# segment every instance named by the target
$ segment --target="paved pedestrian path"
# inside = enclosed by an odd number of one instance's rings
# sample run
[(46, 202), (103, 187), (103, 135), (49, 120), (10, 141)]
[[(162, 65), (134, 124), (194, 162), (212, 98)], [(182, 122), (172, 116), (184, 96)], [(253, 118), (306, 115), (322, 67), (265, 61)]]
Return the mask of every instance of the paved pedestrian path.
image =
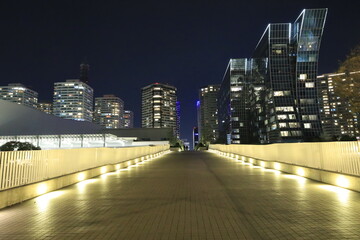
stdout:
[(88, 239), (155, 239), (309, 239), (360, 239), (360, 193), (346, 190), (287, 174), (252, 166), (206, 152), (171, 153), (127, 170), (106, 174), (42, 196), (5, 209), (0, 210), (0, 239)]

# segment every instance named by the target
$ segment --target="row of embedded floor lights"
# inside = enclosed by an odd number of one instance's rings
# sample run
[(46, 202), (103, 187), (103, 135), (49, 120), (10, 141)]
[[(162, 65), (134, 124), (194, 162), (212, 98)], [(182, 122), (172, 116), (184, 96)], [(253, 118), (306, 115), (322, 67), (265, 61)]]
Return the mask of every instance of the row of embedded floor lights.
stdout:
[[(123, 171), (128, 171), (133, 168), (140, 166), (147, 162), (154, 160), (166, 154), (170, 153), (169, 149), (168, 151), (165, 151), (153, 154), (148, 155), (128, 161), (127, 167), (121, 169), (121, 164), (115, 164), (115, 171), (110, 172), (107, 166), (100, 167), (100, 177), (105, 178), (109, 175), (115, 174), (119, 173)], [(65, 191), (61, 190), (54, 191), (50, 192), (48, 191), (48, 187), (46, 183), (42, 183), (37, 187), (37, 192), (40, 196), (35, 198), (40, 211), (42, 212), (46, 210), (48, 206), (50, 200), (63, 195)], [(95, 178), (91, 178), (87, 179), (87, 171), (77, 173), (77, 178), (78, 182), (76, 184), (80, 192), (80, 193), (84, 193), (85, 186), (90, 183), (93, 183), (100, 179)]]
[[(275, 162), (270, 162), (253, 159), (255, 158), (250, 158), (231, 153), (222, 152), (217, 150), (209, 150), (209, 151), (229, 159), (234, 160), (244, 165), (250, 166), (253, 168), (258, 168), (263, 170), (267, 172), (271, 172), (279, 175), (283, 173), (281, 163)], [(320, 184), (319, 186), (320, 188), (334, 192), (338, 194), (338, 197), (341, 202), (347, 202), (349, 194), (351, 191), (347, 189), (349, 182), (344, 176), (339, 176), (336, 182), (338, 186), (335, 186), (327, 184)], [(284, 177), (291, 179), (296, 179), (300, 183), (304, 184), (307, 179), (306, 177), (307, 169), (302, 167), (296, 167), (296, 174), (283, 174)]]

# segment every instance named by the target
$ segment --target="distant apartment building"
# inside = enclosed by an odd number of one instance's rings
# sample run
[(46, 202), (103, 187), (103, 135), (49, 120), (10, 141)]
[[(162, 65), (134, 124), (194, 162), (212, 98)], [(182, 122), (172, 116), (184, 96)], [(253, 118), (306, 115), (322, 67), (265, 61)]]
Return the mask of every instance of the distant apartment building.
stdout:
[(63, 82), (54, 82), (53, 108), (53, 115), (66, 119), (70, 119), (80, 121), (87, 121), (92, 122), (93, 118), (93, 89), (87, 84), (77, 79), (70, 79)]
[(39, 110), (48, 114), (53, 114), (53, 104), (50, 102), (39, 102), (38, 104), (38, 108)]
[(153, 83), (141, 89), (142, 97), (142, 107), (141, 111), (142, 113), (141, 120), (143, 128), (173, 128), (174, 136), (179, 137), (178, 132), (179, 126), (178, 118), (181, 116), (177, 116), (178, 110), (177, 101), (176, 88), (167, 84)]
[(0, 99), (3, 100), (10, 101), (19, 104), (34, 108), (37, 108), (38, 98), (38, 94), (37, 92), (26, 87), (22, 84), (18, 83), (11, 83), (6, 86), (0, 86)]
[(124, 110), (123, 118), (124, 122), (124, 128), (133, 128), (134, 126), (134, 116), (133, 111), (128, 110)]
[(322, 126), (323, 126), (324, 137), (328, 139), (333, 139), (342, 135), (346, 135), (360, 137), (359, 128), (359, 116), (355, 113), (350, 110), (350, 104), (344, 99), (336, 95), (336, 83), (333, 78), (341, 78), (341, 80), (349, 82), (349, 86), (353, 76), (360, 75), (360, 71), (355, 72), (350, 72), (348, 75), (344, 73), (336, 73), (324, 74), (317, 77), (317, 82), (319, 90), (320, 109), (321, 115)]
[(209, 85), (202, 87), (199, 91), (198, 116), (198, 121), (199, 135), (200, 139), (206, 142), (215, 142), (218, 138), (218, 104), (217, 100), (220, 87), (220, 85)]
[(124, 117), (123, 119), (124, 111), (124, 104), (123, 100), (118, 97), (114, 95), (102, 95), (104, 96), (95, 98), (94, 118), (94, 122), (98, 124), (107, 128), (123, 128), (124, 126)]
[(311, 141), (320, 137), (322, 133), (318, 95), (318, 90), (316, 84), (320, 44), (327, 12), (327, 9), (304, 9), (294, 23), (285, 23), (269, 24), (257, 45), (252, 58), (231, 59), (225, 73), (219, 94), (219, 130), (220, 138), (228, 143), (267, 143)]

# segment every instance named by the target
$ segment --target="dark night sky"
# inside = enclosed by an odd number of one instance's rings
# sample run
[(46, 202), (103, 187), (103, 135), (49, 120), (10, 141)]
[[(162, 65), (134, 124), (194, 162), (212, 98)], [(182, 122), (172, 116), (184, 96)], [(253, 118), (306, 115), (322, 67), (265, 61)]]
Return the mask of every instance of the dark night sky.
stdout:
[(332, 72), (353, 46), (360, 42), (360, 19), (358, 13), (358, 1), (294, 1), (200, 1), (79, 1), (34, 1), (4, 1), (0, 1), (0, 86), (13, 82), (20, 82), (38, 91), (40, 100), (52, 100), (53, 83), (71, 78), (78, 78), (80, 61), (86, 56), (90, 65), (90, 85), (94, 88), (95, 96), (112, 93), (125, 100), (125, 108), (135, 111), (136, 126), (140, 126), (140, 113), (141, 103), (140, 88), (154, 82), (170, 83), (178, 88), (178, 98), (181, 103), (181, 137), (191, 139), (192, 128), (196, 123), (196, 110), (195, 105), (199, 88), (205, 85), (220, 83), (229, 59), (240, 57), (250, 57), (268, 23), (293, 22), (304, 8), (328, 7), (329, 11), (321, 48), (319, 73)]

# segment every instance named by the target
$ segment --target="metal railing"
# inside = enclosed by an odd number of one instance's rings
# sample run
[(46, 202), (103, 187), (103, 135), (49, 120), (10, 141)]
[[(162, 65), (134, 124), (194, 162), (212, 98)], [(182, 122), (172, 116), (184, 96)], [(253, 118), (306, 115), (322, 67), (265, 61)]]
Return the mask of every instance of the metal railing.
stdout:
[(210, 149), (222, 151), (263, 160), (280, 162), (329, 171), (348, 174), (358, 176), (360, 176), (360, 143), (355, 141), (343, 142), (295, 143), (287, 143), (263, 145), (249, 145), (245, 144), (223, 145), (210, 145)]
[(0, 190), (3, 190), (41, 181), (48, 179), (65, 175), (93, 168), (109, 164), (114, 164), (148, 155), (154, 154), (169, 149), (169, 145), (163, 145), (159, 146), (149, 146), (125, 148), (92, 148), (70, 149), (45, 150), (25, 151), (0, 152)]

